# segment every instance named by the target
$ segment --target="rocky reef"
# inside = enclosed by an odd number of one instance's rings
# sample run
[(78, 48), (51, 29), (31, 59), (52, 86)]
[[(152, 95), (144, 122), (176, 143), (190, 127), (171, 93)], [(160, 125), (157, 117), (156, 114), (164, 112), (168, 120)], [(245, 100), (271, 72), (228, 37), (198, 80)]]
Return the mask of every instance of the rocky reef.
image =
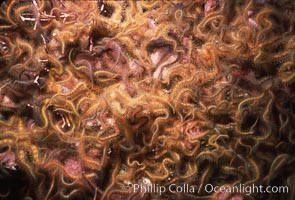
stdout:
[[(267, 199), (295, 199), (295, 86), (295, 2), (291, 0), (174, 0), (137, 1), (129, 0), (120, 1), (18, 0), (7, 0), (0, 5), (0, 161), (0, 199), (32, 199), (36, 200), (51, 199), (89, 199), (93, 200), (146, 199), (215, 199), (222, 200)], [(237, 192), (205, 191), (204, 186), (209, 183), (218, 187), (250, 186), (257, 185), (277, 187), (286, 185), (288, 192)], [(174, 185), (182, 188), (177, 191), (163, 190)], [(146, 192), (150, 186), (152, 191)]]

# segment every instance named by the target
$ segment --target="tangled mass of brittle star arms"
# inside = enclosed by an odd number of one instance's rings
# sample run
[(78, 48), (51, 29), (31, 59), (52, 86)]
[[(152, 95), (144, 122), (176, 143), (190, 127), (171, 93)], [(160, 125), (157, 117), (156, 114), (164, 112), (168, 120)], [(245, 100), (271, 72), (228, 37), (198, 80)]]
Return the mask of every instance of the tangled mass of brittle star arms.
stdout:
[[(294, 0), (246, 0), (144, 1), (115, 1), (7, 0), (1, 4), (0, 17), (0, 127), (0, 199), (134, 199), (295, 199), (295, 171), (294, 167), (295, 133), (295, 98), (294, 94), (295, 68)], [(289, 193), (253, 193), (249, 195), (242, 191), (229, 193), (199, 191), (198, 187), (209, 183), (215, 186), (257, 185), (288, 186)], [(146, 193), (135, 189), (135, 183), (147, 188), (152, 184), (163, 186), (187, 184), (196, 189), (192, 192), (182, 192)]]

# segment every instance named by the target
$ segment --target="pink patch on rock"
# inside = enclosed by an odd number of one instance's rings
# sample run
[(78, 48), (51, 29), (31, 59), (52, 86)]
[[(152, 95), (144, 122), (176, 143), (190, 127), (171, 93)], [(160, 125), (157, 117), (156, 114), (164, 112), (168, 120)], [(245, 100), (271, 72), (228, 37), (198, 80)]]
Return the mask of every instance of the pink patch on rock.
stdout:
[(11, 151), (5, 151), (7, 152), (0, 153), (0, 160), (3, 165), (4, 163), (4, 167), (11, 170), (17, 170), (17, 162), (16, 164), (15, 160), (16, 162), (15, 153)]
[(92, 148), (94, 149), (90, 149), (87, 153), (87, 157), (88, 156), (92, 158), (97, 158), (101, 157), (101, 151), (98, 149)]
[(183, 132), (184, 134), (184, 132), (187, 128), (188, 127), (189, 127), (188, 134), (189, 132), (189, 136), (191, 136), (193, 138), (198, 136), (202, 134), (202, 130), (201, 126), (194, 124), (196, 125), (192, 126), (193, 125), (193, 121), (188, 122), (187, 124), (180, 128), (181, 132)]
[(253, 19), (254, 11), (253, 10), (249, 10), (247, 13), (248, 20), (248, 24), (252, 27), (257, 28), (258, 26), (257, 22)]
[(184, 145), (185, 143), (186, 148), (191, 149), (193, 148), (192, 143), (186, 140), (184, 140)]
[(226, 200), (229, 195), (229, 193), (225, 191), (221, 192), (216, 196), (218, 196), (217, 199), (220, 200)]
[(70, 91), (70, 89), (68, 87), (62, 86), (61, 91), (63, 93), (69, 93)]
[(74, 175), (72, 176), (77, 176), (81, 174), (82, 170), (80, 162), (75, 158), (70, 158), (66, 160), (65, 163), (65, 168), (69, 174)]
[(195, 126), (191, 129), (189, 131), (190, 136), (193, 137), (193, 138), (198, 136), (202, 134), (201, 127), (197, 125), (198, 126)]
[(88, 103), (83, 103), (85, 104), (81, 104), (80, 109), (82, 114), (83, 114), (90, 108), (90, 104)]
[(156, 21), (154, 19), (148, 18), (147, 23), (148, 21), (148, 28), (152, 30), (155, 30), (157, 26), (156, 23)]
[(103, 67), (102, 66), (102, 62), (100, 60), (96, 60), (94, 64), (94, 69), (93, 70), (94, 72), (102, 69)]
[(222, 76), (221, 81), (221, 83), (228, 83), (229, 82), (226, 76)]
[[(194, 139), (198, 137), (203, 134), (202, 129), (202, 127), (198, 125), (196, 125), (196, 121), (191, 121), (186, 124), (180, 127), (180, 132), (181, 132), (183, 137), (185, 137), (185, 135), (188, 135), (190, 139)], [(186, 148), (191, 149), (193, 148), (193, 144), (188, 140), (188, 138), (184, 138), (183, 142), (186, 147)]]
[(234, 194), (236, 195), (231, 196), (229, 200), (243, 200), (243, 196), (239, 194)]
[(216, 0), (207, 0), (205, 4), (205, 15), (207, 15), (217, 7), (217, 3)]
[(257, 22), (253, 19), (252, 18), (248, 18), (248, 24), (252, 27), (257, 28), (258, 26)]

